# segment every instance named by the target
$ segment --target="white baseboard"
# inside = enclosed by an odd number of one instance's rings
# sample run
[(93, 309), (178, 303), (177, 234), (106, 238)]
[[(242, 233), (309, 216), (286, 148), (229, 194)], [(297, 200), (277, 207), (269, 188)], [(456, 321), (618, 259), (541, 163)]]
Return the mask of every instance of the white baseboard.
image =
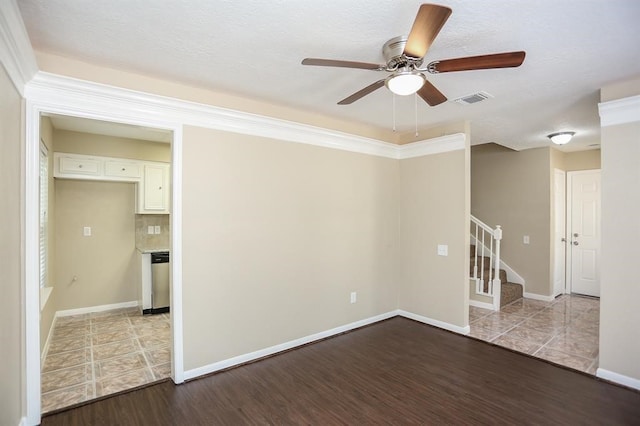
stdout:
[(101, 312), (111, 310), (124, 308), (135, 307), (139, 306), (138, 301), (131, 301), (129, 302), (124, 302), (112, 304), (73, 309), (57, 311), (55, 315), (58, 317), (77, 315), (89, 313)]
[(22, 417), (18, 425), (19, 426), (27, 426), (27, 419), (26, 417)]
[(251, 361), (278, 353), (287, 350), (342, 333), (399, 315), (398, 311), (391, 311), (386, 313), (351, 323), (325, 331), (317, 333), (276, 345), (260, 350), (238, 356), (193, 369), (184, 372), (184, 379), (188, 380)]
[(470, 299), (469, 301), (469, 305), (472, 306), (480, 308), (488, 309), (494, 311), (495, 309), (494, 305), (490, 303), (482, 302)]
[(640, 379), (634, 378), (617, 373), (604, 369), (598, 368), (596, 372), (596, 376), (603, 379), (626, 386), (632, 388), (640, 390)]
[(523, 292), (523, 297), (526, 298), (550, 302), (554, 300), (556, 298), (553, 296), (539, 295), (539, 294)]
[(441, 321), (426, 317), (416, 314), (402, 310), (398, 310), (398, 315), (421, 322), (430, 325), (438, 327), (450, 331), (465, 335), (469, 334), (470, 328), (468, 325), (464, 327), (457, 326)]
[(53, 331), (55, 327), (58, 316), (54, 315), (45, 344), (42, 350), (41, 357), (41, 366), (43, 366), (47, 355), (50, 343), (52, 337)]

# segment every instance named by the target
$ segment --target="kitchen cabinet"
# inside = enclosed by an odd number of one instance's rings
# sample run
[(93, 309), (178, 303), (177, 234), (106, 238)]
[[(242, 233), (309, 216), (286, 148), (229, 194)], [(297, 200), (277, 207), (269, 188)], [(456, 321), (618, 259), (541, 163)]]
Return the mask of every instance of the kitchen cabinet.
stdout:
[(112, 160), (105, 160), (105, 170), (104, 174), (108, 177), (115, 177), (134, 178), (139, 179), (141, 176), (141, 171), (142, 165), (132, 161)]
[(58, 158), (57, 165), (60, 173), (71, 176), (75, 175), (86, 176), (91, 176), (98, 177), (102, 172), (102, 164), (100, 160), (93, 158), (84, 156), (80, 157), (76, 156), (62, 156)]
[(66, 179), (129, 182), (136, 183), (136, 214), (170, 214), (170, 164), (166, 163), (107, 157), (91, 156), (87, 155), (55, 152), (54, 157), (54, 177)]
[(169, 165), (163, 164), (144, 164), (144, 177), (142, 181), (138, 186), (138, 209), (137, 213), (142, 214), (165, 214), (169, 213), (169, 177), (170, 169)]

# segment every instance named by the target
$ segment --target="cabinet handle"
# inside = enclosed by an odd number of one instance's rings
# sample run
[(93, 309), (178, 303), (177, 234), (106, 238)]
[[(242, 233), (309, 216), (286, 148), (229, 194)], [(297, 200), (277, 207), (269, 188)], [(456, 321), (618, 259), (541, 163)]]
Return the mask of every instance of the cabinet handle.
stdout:
[(81, 164), (77, 167), (81, 168), (84, 166)]
[(124, 167), (120, 170), (125, 171), (126, 169)]
[(163, 188), (161, 186), (157, 189), (161, 190)]

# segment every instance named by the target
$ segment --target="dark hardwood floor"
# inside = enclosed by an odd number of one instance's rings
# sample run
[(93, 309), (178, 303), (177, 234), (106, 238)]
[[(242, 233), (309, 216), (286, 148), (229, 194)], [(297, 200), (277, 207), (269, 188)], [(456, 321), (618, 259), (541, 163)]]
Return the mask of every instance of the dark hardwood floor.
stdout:
[(44, 417), (41, 425), (233, 425), (256, 424), (294, 425), (375, 424), (538, 424), (587, 425), (640, 424), (640, 393), (501, 348), (402, 318), (398, 317), (247, 365), (177, 386), (169, 381)]

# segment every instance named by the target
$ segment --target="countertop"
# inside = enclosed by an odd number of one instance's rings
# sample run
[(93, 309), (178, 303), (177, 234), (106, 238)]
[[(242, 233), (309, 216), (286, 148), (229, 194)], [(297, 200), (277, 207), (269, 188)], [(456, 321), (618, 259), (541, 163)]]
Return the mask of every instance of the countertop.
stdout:
[(162, 252), (170, 252), (170, 249), (168, 248), (154, 248), (150, 249), (146, 248), (138, 248), (137, 246), (137, 250), (142, 253), (145, 254), (155, 253)]

